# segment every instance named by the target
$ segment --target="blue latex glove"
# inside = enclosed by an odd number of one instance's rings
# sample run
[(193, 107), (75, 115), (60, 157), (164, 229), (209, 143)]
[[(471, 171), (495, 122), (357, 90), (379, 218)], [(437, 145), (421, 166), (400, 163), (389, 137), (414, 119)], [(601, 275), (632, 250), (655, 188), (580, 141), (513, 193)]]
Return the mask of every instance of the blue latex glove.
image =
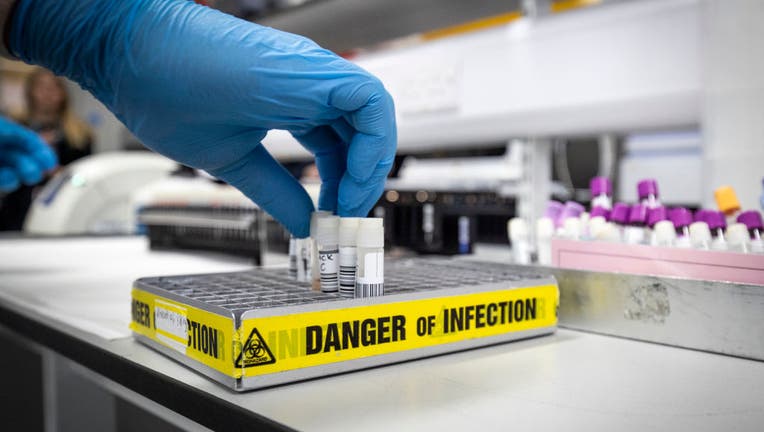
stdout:
[(203, 169), (238, 188), (300, 238), (309, 234), (309, 215), (314, 207), (304, 190), (259, 143), (270, 128), (290, 131), (315, 156), (322, 183), (319, 208), (347, 216), (365, 216), (380, 196), (393, 161), (397, 141), (393, 101), (379, 80), (360, 68), (304, 38), (247, 22), (185, 0), (21, 0), (12, 19), (10, 50), (26, 62), (40, 64), (81, 84), (112, 110), (143, 143), (158, 152), (187, 165)]
[(0, 192), (10, 192), (19, 187), (21, 183), (32, 185), (40, 181), (43, 177), (44, 172), (54, 168), (57, 164), (57, 157), (50, 147), (34, 132), (4, 118), (0, 116)]

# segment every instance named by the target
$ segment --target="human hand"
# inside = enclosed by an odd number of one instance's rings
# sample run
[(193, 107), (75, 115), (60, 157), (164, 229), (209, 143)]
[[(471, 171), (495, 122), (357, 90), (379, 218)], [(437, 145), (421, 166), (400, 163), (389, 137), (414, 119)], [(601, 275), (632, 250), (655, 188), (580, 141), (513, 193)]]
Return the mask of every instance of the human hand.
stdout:
[(32, 185), (37, 183), (42, 179), (45, 172), (56, 167), (57, 163), (56, 155), (37, 134), (5, 118), (0, 117), (0, 192), (10, 192), (16, 189), (22, 184)]
[(114, 112), (145, 145), (186, 165), (203, 169), (238, 188), (300, 238), (308, 235), (312, 203), (302, 187), (259, 143), (270, 129), (290, 131), (315, 156), (322, 182), (319, 208), (347, 216), (365, 216), (380, 196), (393, 161), (397, 139), (393, 101), (379, 80), (360, 68), (304, 38), (253, 24), (185, 0), (84, 0), (72, 3), (55, 0), (21, 0), (12, 24), (10, 42), (12, 52), (28, 62), (41, 64), (80, 83)]

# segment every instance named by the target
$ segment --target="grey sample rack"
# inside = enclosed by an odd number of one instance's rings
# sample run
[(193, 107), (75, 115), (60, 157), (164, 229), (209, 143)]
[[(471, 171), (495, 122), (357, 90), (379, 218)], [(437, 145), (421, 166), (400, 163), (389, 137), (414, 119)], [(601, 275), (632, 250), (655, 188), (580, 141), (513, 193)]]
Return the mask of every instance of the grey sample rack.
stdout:
[(559, 293), (555, 279), (532, 269), (519, 270), (497, 263), (441, 258), (418, 258), (386, 261), (385, 296), (355, 299), (310, 290), (309, 284), (296, 282), (288, 277), (286, 269), (260, 269), (231, 273), (143, 278), (135, 281), (132, 304), (133, 318), (131, 326), (138, 340), (236, 390), (252, 389), (456, 351), (552, 333), (556, 330)]

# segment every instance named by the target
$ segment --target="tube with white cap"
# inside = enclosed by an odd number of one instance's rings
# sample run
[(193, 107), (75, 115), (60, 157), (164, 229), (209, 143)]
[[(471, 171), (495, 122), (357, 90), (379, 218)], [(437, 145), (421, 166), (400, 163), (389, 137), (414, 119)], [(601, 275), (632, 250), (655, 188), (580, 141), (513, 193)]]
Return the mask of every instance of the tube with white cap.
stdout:
[(309, 270), (312, 287), (313, 290), (320, 290), (320, 277), (318, 265), (318, 252), (316, 240), (317, 230), (317, 223), (318, 219), (328, 216), (331, 216), (331, 212), (322, 210), (312, 212), (311, 216), (310, 225), (310, 259)]
[(354, 297), (355, 293), (356, 279), (357, 244), (357, 235), (360, 218), (352, 217), (341, 217), (339, 224), (339, 293), (345, 297)]
[(318, 261), (320, 284), (320, 288), (322, 292), (335, 293), (339, 291), (338, 276), (339, 246), (338, 234), (339, 226), (339, 217), (335, 216), (320, 217), (317, 221), (317, 234), (315, 239), (318, 253)]
[(508, 223), (508, 231), (512, 254), (513, 262), (517, 264), (531, 264), (531, 246), (529, 238), (529, 230), (527, 222), (521, 218), (512, 218)]
[(357, 249), (356, 282), (355, 297), (360, 298), (384, 295), (384, 227), (382, 218), (364, 218), (359, 221), (356, 240)]

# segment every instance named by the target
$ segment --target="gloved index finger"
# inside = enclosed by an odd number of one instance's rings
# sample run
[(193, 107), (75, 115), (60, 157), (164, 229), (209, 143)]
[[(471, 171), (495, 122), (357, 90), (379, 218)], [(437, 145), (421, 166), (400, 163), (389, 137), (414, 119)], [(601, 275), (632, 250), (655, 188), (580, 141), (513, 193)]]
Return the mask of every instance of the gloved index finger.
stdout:
[(344, 86), (333, 93), (332, 104), (338, 108), (348, 111), (347, 121), (355, 130), (348, 150), (347, 167), (347, 172), (355, 181), (363, 183), (370, 179), (381, 162), (390, 162), (394, 156), (397, 143), (397, 133), (395, 119), (394, 105), (392, 99), (379, 81), (367, 76), (362, 82)]

